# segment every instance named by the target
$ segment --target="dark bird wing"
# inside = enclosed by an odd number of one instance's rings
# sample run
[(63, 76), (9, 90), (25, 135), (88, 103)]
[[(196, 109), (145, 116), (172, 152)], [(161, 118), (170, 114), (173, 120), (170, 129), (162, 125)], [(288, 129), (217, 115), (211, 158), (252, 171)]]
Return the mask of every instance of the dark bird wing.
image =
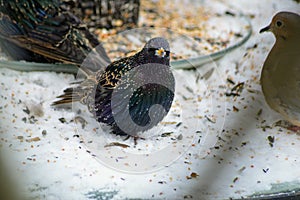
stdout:
[(122, 135), (126, 134), (135, 135), (136, 133), (145, 131), (155, 126), (166, 116), (170, 109), (174, 98), (175, 82), (174, 78), (168, 66), (161, 65), (157, 65), (153, 63), (148, 63), (148, 64), (133, 68), (124, 75), (123, 75), (121, 80), (114, 89), (111, 99), (110, 109), (113, 114), (113, 132), (116, 134)]
[[(43, 61), (48, 60), (74, 64), (79, 65), (83, 62), (87, 55), (97, 46), (97, 54), (101, 59), (97, 59), (98, 64), (103, 67), (107, 66), (110, 62), (110, 61), (104, 49), (96, 38), (78, 18), (71, 13), (61, 8), (58, 1), (49, 1), (45, 0), (41, 1), (33, 0), (21, 0), (17, 1), (10, 0), (8, 1), (2, 1), (0, 9), (1, 14), (0, 31), (0, 35), (1, 39), (5, 45), (6, 51), (14, 58), (24, 58), (24, 60), (36, 61), (40, 62), (40, 57), (44, 57)], [(32, 56), (26, 57), (28, 52), (32, 52)], [(12, 44), (12, 49), (9, 50), (8, 43)], [(31, 60), (36, 54), (41, 56)], [(24, 50), (19, 52), (18, 50), (23, 48)]]
[(99, 70), (94, 74), (89, 76), (86, 80), (78, 82), (75, 86), (71, 88), (67, 88), (62, 95), (56, 97), (61, 99), (54, 102), (53, 105), (57, 105), (75, 102), (79, 101), (87, 105), (92, 100), (87, 100), (88, 96), (93, 96), (95, 99), (95, 91), (92, 90), (97, 90), (97, 97), (106, 98), (107, 95), (112, 92), (112, 91), (116, 86), (121, 77), (121, 75), (125, 73), (131, 65), (131, 57), (127, 57), (114, 62), (107, 66), (105, 70)]
[(133, 66), (134, 57), (127, 57), (114, 62), (107, 66), (105, 70), (100, 70), (83, 81), (70, 88), (65, 89), (63, 94), (57, 97), (60, 99), (52, 103), (53, 106), (58, 106), (75, 102), (80, 102), (88, 106), (89, 111), (92, 113), (99, 122), (103, 122), (111, 125), (114, 121), (112, 114), (110, 103), (112, 93), (121, 78), (121, 76)]

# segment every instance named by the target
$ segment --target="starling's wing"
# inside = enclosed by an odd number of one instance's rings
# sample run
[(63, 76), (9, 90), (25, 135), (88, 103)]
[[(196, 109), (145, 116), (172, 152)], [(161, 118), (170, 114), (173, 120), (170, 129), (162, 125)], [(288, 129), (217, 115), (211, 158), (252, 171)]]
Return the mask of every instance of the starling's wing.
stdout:
[[(174, 96), (173, 91), (161, 85), (155, 84), (147, 84), (140, 87), (133, 92), (127, 90), (123, 88), (123, 86), (116, 88), (111, 98), (111, 103), (110, 110), (113, 114), (115, 125), (119, 127), (128, 134), (134, 135), (140, 132), (146, 131), (155, 126), (166, 116), (169, 111), (171, 107)], [(127, 96), (131, 96), (128, 100)], [(117, 132), (120, 134), (120, 131)]]
[[(155, 84), (147, 84), (140, 88), (135, 91), (130, 99), (129, 106), (129, 112), (131, 117), (134, 122), (140, 126), (145, 126), (151, 123), (154, 125), (158, 124), (165, 116), (169, 112), (174, 96), (174, 92), (169, 89), (161, 85)], [(161, 107), (154, 108), (155, 110), (150, 111), (151, 107), (155, 105), (160, 105)]]
[(0, 23), (0, 44), (4, 52), (13, 59), (16, 60), (34, 61), (43, 62), (50, 62), (51, 60), (44, 57), (38, 54), (33, 53), (33, 52), (21, 47), (13, 42), (10, 41), (9, 37), (19, 36), (24, 34), (22, 30), (22, 28), (20, 28), (18, 24), (12, 22), (11, 19), (6, 16), (1, 16)]
[(135, 61), (135, 56), (129, 56), (131, 57), (126, 57), (116, 61), (112, 63), (106, 67), (105, 71), (100, 71), (96, 77), (98, 78), (97, 80), (101, 86), (107, 89), (114, 89), (118, 84), (123, 75), (127, 72), (132, 68), (136, 67), (137, 64), (133, 61)]
[[(82, 24), (80, 20), (71, 13), (61, 9), (51, 1), (42, 1), (43, 3), (33, 0), (32, 1), (12, 2), (4, 3), (7, 10), (11, 10), (4, 13), (8, 16), (3, 21), (3, 14), (2, 17), (2, 24), (7, 27), (11, 27), (15, 23), (19, 28), (19, 33), (15, 32), (15, 34), (10, 34), (10, 32), (0, 31), (2, 38), (23, 48), (50, 59), (53, 60), (79, 65), (83, 62), (86, 57), (96, 46), (101, 46), (97, 48), (97, 54), (101, 59), (96, 60), (100, 66), (106, 66), (110, 61), (105, 51), (94, 35), (91, 34), (86, 27)], [(44, 2), (49, 2), (46, 6)], [(8, 26), (4, 24), (8, 22)], [(94, 72), (97, 69), (93, 69)]]
[[(51, 105), (55, 106), (79, 101), (80, 102), (88, 105), (91, 112), (95, 104), (100, 112), (100, 109), (102, 114), (98, 115), (103, 115), (108, 112), (105, 106), (109, 103), (111, 94), (116, 85), (118, 76), (116, 74), (120, 68), (116, 67), (118, 62), (118, 60), (109, 65), (106, 69), (106, 71), (99, 70), (90, 76), (86, 80), (77, 82), (75, 86), (65, 89), (63, 94), (56, 98), (60, 98)], [(111, 69), (115, 69), (112, 73)]]
[(101, 122), (101, 116), (105, 117), (105, 113), (110, 112), (109, 108), (107, 106), (110, 100), (110, 96), (118, 81), (120, 77), (118, 76), (123, 72), (121, 72), (125, 67), (127, 58), (114, 62), (107, 66), (105, 71), (100, 70), (98, 71), (87, 79), (81, 82), (78, 82), (77, 85), (71, 88), (67, 88), (62, 95), (58, 96), (59, 100), (55, 101), (52, 105), (55, 106), (63, 104), (66, 104), (78, 101), (88, 105), (90, 111), (96, 106), (98, 110), (99, 119)]
[[(170, 109), (174, 96), (174, 80), (172, 74), (167, 73), (166, 68), (161, 69), (161, 73), (157, 73), (157, 71), (150, 69), (151, 65), (140, 67), (132, 69), (123, 75), (121, 79), (115, 87), (111, 99), (111, 107), (114, 118), (117, 124), (122, 126), (121, 129), (125, 128), (128, 133), (135, 134), (138, 132), (147, 130), (158, 124), (166, 115)], [(158, 82), (154, 77), (160, 77), (157, 79), (164, 79), (167, 81)], [(136, 61), (130, 66), (138, 65)], [(130, 60), (134, 60), (133, 56)], [(128, 66), (127, 70), (131, 68)], [(169, 84), (162, 84), (166, 82)]]
[[(111, 102), (112, 93), (118, 85), (122, 75), (132, 67), (132, 60), (134, 60), (134, 57), (126, 57), (112, 63), (106, 67), (105, 71), (99, 71), (95, 74), (97, 85), (95, 88), (95, 92), (90, 94), (87, 100), (88, 108), (89, 106), (91, 113), (92, 111), (98, 121), (111, 125), (114, 123), (114, 118), (112, 113)], [(91, 110), (94, 108), (94, 111)]]

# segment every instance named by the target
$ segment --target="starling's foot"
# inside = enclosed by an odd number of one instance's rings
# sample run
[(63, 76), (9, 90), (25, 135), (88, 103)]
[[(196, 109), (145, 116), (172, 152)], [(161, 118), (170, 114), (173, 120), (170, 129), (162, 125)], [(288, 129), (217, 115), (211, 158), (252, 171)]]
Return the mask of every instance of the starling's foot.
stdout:
[(296, 133), (300, 133), (300, 127), (292, 124), (289, 122), (285, 120), (280, 120), (276, 122), (275, 121), (274, 126), (279, 126), (283, 128), (287, 129)]
[(133, 137), (134, 141), (134, 145), (137, 145), (137, 140), (139, 139), (144, 140), (146, 139), (138, 136), (134, 136), (128, 135), (124, 140), (124, 141), (129, 139), (129, 138)]

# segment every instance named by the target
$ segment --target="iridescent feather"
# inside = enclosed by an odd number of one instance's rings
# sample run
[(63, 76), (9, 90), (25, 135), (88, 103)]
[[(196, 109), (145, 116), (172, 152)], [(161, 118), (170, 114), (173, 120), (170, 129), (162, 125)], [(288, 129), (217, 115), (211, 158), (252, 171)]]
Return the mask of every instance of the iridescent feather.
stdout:
[[(110, 61), (104, 49), (96, 38), (79, 19), (70, 12), (62, 8), (58, 0), (51, 1), (49, 0), (0, 0), (0, 43), (3, 50), (11, 57), (15, 60), (20, 60), (40, 62), (60, 62), (81, 65), (81, 64), (89, 53), (97, 46), (97, 53), (100, 59), (99, 65), (104, 67), (108, 65)], [(95, 71), (97, 69), (91, 69)]]
[[(170, 72), (169, 67), (169, 63), (170, 59), (169, 54), (169, 43), (164, 39), (159, 37), (149, 40), (142, 50), (134, 55), (129, 57), (123, 58), (108, 65), (104, 71), (99, 71), (76, 87), (66, 89), (63, 95), (59, 96), (60, 99), (52, 104), (57, 105), (79, 101), (88, 106), (89, 110), (94, 116), (98, 122), (102, 122), (111, 126), (114, 134), (123, 135), (135, 135), (138, 130), (133, 127), (129, 127), (126, 131), (119, 126), (115, 119), (116, 115), (122, 120), (127, 121), (124, 112), (128, 107), (131, 119), (137, 126), (146, 126), (154, 119), (150, 119), (149, 112), (151, 107), (158, 104), (164, 108), (156, 111), (154, 123), (148, 127), (149, 129), (158, 124), (169, 111), (174, 97), (174, 89), (175, 85), (174, 78)], [(167, 87), (163, 85), (154, 83), (146, 84), (136, 89), (131, 95), (129, 103), (123, 100), (127, 93), (124, 87), (133, 88), (135, 83), (131, 81), (134, 80), (137, 84), (146, 80), (148, 72), (151, 76), (156, 76), (168, 83)], [(130, 73), (135, 69), (144, 68), (150, 63), (150, 69), (144, 75), (140, 74)], [(151, 65), (163, 66), (160, 68), (155, 68), (151, 71)], [(114, 104), (112, 102), (112, 96), (116, 93)]]

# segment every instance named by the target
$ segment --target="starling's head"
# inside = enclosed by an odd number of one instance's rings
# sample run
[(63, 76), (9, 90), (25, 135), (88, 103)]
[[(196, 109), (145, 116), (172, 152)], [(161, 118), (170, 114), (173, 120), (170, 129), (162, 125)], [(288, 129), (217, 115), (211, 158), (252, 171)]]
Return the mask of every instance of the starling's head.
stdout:
[(147, 42), (143, 49), (144, 56), (148, 58), (150, 62), (164, 64), (169, 65), (170, 55), (170, 49), (169, 44), (167, 40), (161, 37), (155, 37), (157, 38), (153, 38)]
[(277, 39), (280, 39), (287, 40), (288, 38), (299, 37), (300, 31), (300, 15), (296, 14), (297, 13), (285, 12), (278, 12), (273, 18), (271, 24), (266, 27), (260, 30), (260, 33), (267, 31), (269, 31), (273, 32), (273, 33)]

